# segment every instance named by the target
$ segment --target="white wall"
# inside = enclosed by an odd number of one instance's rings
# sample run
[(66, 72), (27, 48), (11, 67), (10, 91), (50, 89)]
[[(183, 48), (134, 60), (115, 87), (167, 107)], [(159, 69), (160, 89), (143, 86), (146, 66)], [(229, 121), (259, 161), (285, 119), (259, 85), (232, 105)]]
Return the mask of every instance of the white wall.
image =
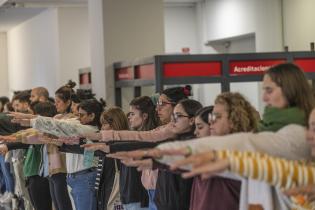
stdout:
[(51, 9), (45, 11), (31, 19), (15, 27), (8, 32), (8, 57), (9, 79), (9, 85), (10, 91), (28, 89), (37, 86), (44, 86), (48, 88), (51, 93), (55, 90), (57, 82), (56, 79), (56, 72), (59, 71), (59, 48), (57, 14), (58, 16), (57, 9)]
[[(103, 3), (103, 15), (104, 33), (105, 63), (106, 91), (106, 99), (109, 105), (114, 103), (114, 87), (113, 62), (131, 60), (137, 59), (164, 53), (164, 33), (163, 10), (163, 0), (134, 0), (130, 1), (122, 0), (105, 0)], [(133, 96), (127, 89), (122, 95), (122, 102), (124, 105), (129, 104)], [(105, 82), (101, 80), (100, 82)]]
[[(166, 52), (180, 51), (181, 47), (187, 45), (191, 45), (194, 52), (209, 53), (216, 53), (216, 50), (210, 47), (206, 47), (204, 44), (209, 41), (215, 41), (250, 34), (254, 34), (256, 39), (255, 48), (257, 52), (261, 52), (282, 51), (283, 49), (281, 0), (204, 0), (197, 3), (195, 7), (177, 6), (171, 6), (165, 5), (165, 46)], [(292, 2), (296, 4), (301, 1), (290, 0), (283, 3)], [(311, 5), (312, 0), (301, 0), (308, 1)], [(309, 4), (309, 8), (313, 8)]]
[(227, 39), (232, 37), (245, 35), (251, 33), (255, 33), (256, 41), (256, 52), (271, 51), (278, 51), (282, 50), (282, 34), (281, 11), (281, 0), (263, 0), (265, 1), (257, 0), (207, 0), (204, 2), (200, 2), (201, 11), (203, 11), (205, 20), (204, 20), (204, 26), (201, 30), (205, 30), (204, 34), (205, 34), (203, 42), (218, 40), (223, 39)]
[(207, 28), (206, 27), (208, 40), (217, 40), (229, 37), (237, 36), (250, 33), (255, 32), (255, 15), (255, 1), (251, 0), (206, 0), (204, 6), (206, 14)]
[[(198, 46), (201, 53), (234, 53), (257, 52), (264, 52), (281, 51), (283, 47), (281, 9), (281, 0), (276, 0), (205, 0), (196, 4), (196, 22)], [(231, 86), (231, 91), (240, 91), (261, 113), (263, 109), (263, 105), (261, 101), (261, 88), (259, 83), (233, 83)], [(220, 93), (220, 86), (216, 84), (208, 85), (194, 85), (195, 98), (207, 105), (212, 104), (217, 94)], [(231, 46), (226, 48), (221, 40), (231, 40)], [(217, 44), (212, 46), (204, 46), (209, 41)], [(235, 37), (244, 37), (246, 38), (235, 39)], [(248, 36), (248, 34), (253, 34), (253, 36)], [(189, 30), (188, 26), (185, 30)]]
[(87, 7), (79, 7), (71, 8), (67, 7), (65, 8), (59, 8), (58, 11), (59, 38), (60, 52), (60, 64), (59, 71), (57, 79), (57, 86), (61, 86), (67, 83), (68, 80), (71, 79), (77, 83), (77, 87), (79, 86), (78, 69), (81, 68), (90, 67), (90, 52), (88, 20), (88, 11)]
[(198, 36), (197, 19), (196, 7), (192, 4), (166, 4), (164, 10), (165, 44), (165, 53), (181, 53), (183, 47), (190, 47), (190, 54), (200, 53)]
[(284, 39), (285, 45), (289, 46), (289, 51), (299, 51), (310, 50), (310, 42), (315, 42), (315, 15), (314, 11), (315, 5), (315, 0), (283, 0), (284, 22)]
[(57, 88), (65, 84), (70, 78), (78, 83), (78, 68), (89, 67), (90, 63), (87, 8), (69, 8), (49, 9), (21, 24), (15, 27), (8, 32), (8, 51), (9, 85), (10, 91), (28, 89), (37, 86), (46, 86), (52, 96)]
[(7, 58), (8, 60), (7, 51), (7, 34), (3, 32), (4, 33), (0, 33), (0, 73), (2, 80), (1, 78), (0, 89), (0, 96), (8, 96), (8, 65)]

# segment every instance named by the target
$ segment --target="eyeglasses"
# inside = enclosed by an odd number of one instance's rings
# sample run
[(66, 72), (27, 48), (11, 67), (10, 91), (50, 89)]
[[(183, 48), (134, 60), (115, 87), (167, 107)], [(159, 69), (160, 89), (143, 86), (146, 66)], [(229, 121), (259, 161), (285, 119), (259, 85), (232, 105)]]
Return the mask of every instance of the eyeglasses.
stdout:
[(88, 115), (88, 113), (80, 113), (79, 111), (78, 115), (80, 118), (86, 115)]
[(112, 125), (113, 123), (113, 118), (109, 117), (105, 115), (101, 117), (101, 124), (107, 124)]
[(160, 100), (158, 100), (156, 104), (156, 106), (162, 107), (168, 104), (175, 105), (175, 103), (173, 102), (168, 102)]
[(130, 112), (127, 114), (127, 118), (129, 118), (135, 116), (135, 113), (134, 112)]
[(130, 112), (129, 111), (126, 115), (128, 119), (130, 117), (132, 113)]
[(177, 123), (179, 119), (185, 117), (190, 118), (190, 116), (177, 113), (172, 113), (172, 118), (176, 124), (176, 121)]

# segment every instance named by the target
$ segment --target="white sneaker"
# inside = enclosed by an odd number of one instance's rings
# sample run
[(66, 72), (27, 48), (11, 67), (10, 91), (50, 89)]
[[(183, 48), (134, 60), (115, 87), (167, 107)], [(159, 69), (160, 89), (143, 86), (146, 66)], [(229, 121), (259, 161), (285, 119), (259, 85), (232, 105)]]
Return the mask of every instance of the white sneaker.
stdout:
[(14, 197), (12, 199), (12, 210), (18, 210), (18, 199)]
[(0, 202), (3, 203), (11, 203), (13, 197), (14, 197), (13, 193), (9, 192), (9, 193), (6, 194), (8, 195), (1, 197)]

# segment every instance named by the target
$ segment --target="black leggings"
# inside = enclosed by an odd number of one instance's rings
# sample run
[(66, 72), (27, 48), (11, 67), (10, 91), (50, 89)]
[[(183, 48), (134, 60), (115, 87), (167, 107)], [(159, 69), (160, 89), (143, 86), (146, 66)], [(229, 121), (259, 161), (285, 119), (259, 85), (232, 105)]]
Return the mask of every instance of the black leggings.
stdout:
[(58, 173), (53, 175), (48, 178), (49, 179), (50, 193), (56, 210), (72, 210), (72, 206), (67, 188), (66, 178), (66, 174), (64, 173)]
[(48, 210), (52, 209), (52, 202), (49, 188), (49, 184), (48, 179), (37, 175), (29, 177), (28, 178), (26, 182), (26, 187), (28, 191), (30, 198), (32, 204), (35, 209), (36, 210)]

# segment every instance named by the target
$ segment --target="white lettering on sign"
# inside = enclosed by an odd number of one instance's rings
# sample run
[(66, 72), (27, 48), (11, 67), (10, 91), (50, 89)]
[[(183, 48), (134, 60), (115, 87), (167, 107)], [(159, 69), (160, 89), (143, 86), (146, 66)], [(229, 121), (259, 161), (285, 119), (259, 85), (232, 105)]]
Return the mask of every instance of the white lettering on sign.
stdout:
[(267, 70), (272, 66), (270, 65), (271, 66), (266, 66), (260, 65), (258, 66), (251, 66), (241, 67), (235, 66), (234, 68), (234, 72), (238, 72), (236, 73), (243, 72), (263, 72)]

